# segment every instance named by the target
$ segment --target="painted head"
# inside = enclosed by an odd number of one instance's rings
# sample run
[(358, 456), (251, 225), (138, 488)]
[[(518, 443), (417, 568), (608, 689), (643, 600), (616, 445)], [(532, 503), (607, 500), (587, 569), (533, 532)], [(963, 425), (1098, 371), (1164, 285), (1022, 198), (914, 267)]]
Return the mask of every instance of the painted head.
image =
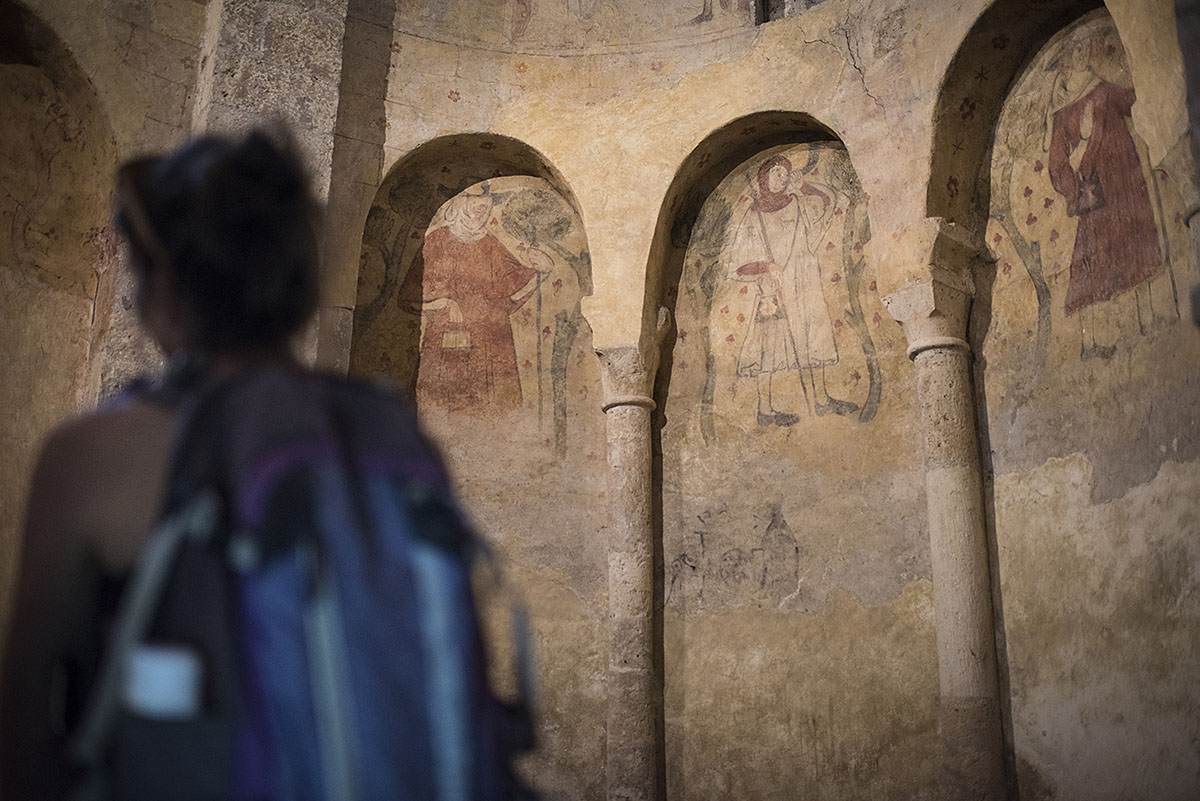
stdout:
[(308, 176), (285, 132), (254, 130), (241, 138), (207, 136), (191, 141), (171, 153), (127, 162), (119, 170), (116, 223), (128, 246), (129, 261), (137, 284), (137, 307), (143, 323), (168, 354), (180, 349), (218, 354), (284, 346), (316, 310), (318, 295), (317, 205), (312, 196)]
[(782, 155), (775, 155), (763, 161), (758, 170), (759, 192), (775, 194), (783, 192), (786, 188), (791, 178), (792, 165), (789, 159)]
[(476, 187), (468, 190), (455, 197), (446, 211), (446, 218), (452, 225), (456, 232), (468, 236), (482, 233), (490, 220), (494, 205), (498, 202), (498, 198), (491, 193), (489, 185), (486, 181)]

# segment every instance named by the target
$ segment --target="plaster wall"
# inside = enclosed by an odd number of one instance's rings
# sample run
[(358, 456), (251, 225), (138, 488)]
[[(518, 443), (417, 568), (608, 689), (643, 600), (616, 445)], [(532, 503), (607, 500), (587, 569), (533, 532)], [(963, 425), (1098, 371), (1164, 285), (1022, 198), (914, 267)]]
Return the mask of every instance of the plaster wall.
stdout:
[[(1200, 335), (1188, 320), (1184, 287), (1196, 284), (1196, 259), (1181, 217), (1187, 206), (1170, 172), (1152, 168), (1153, 157), (1125, 101), (1132, 99), (1131, 63), (1111, 18), (1100, 10), (1069, 26), (1045, 45), (1013, 87), (1001, 117), (993, 159), (989, 243), (997, 258), (994, 275), (981, 276), (980, 288), (988, 296), (976, 309), (974, 330), (982, 358), (977, 371), (994, 480), (991, 488), (1018, 777), (1024, 798), (1194, 797), (1200, 770), (1194, 750), (1199, 699), (1195, 691), (1198, 625), (1195, 487), (1200, 449), (1195, 411)], [(1091, 190), (1104, 185), (1104, 202)]]
[[(936, 635), (915, 382), (903, 335), (877, 299), (930, 273), (914, 242), (929, 216), (952, 220), (976, 246), (973, 345), (1002, 670), (1019, 789), (1023, 798), (1193, 798), (1200, 783), (1194, 754), (1196, 591), (1197, 337), (1180, 299), (1199, 277), (1181, 217), (1196, 199), (1170, 0), (1110, 0), (1104, 37), (1119, 44), (1121, 57), (1097, 51), (1136, 98), (1127, 117), (1163, 266), (1135, 288), (1067, 313), (1079, 221), (1039, 163), (1056, 30), (1098, 4), (1068, 0), (834, 0), (786, 5), (786, 18), (758, 26), (742, 0), (665, 0), (653, 7), (628, 0), (261, 3), (109, 0), (101, 11), (64, 0), (37, 0), (33, 9), (61, 41), (99, 112), (81, 112), (78, 88), (47, 64), (4, 85), (29, 107), (2, 134), (23, 169), (2, 178), (22, 198), (50, 165), (47, 198), (69, 195), (60, 183), (97, 188), (43, 211), (62, 255), (27, 257), (25, 243), (3, 252), (4, 346), (14, 442), (1, 515), (15, 519), (35, 440), (55, 418), (114, 389), (157, 358), (132, 323), (130, 287), (106, 272), (106, 173), (119, 159), (219, 124), (235, 124), (292, 96), (329, 208), (321, 362), (413, 387), (426, 425), (440, 438), (464, 498), (530, 601), (543, 663), (543, 750), (523, 768), (556, 798), (605, 796), (607, 471), (597, 348), (654, 349), (659, 306), (673, 310), (655, 393), (656, 512), (661, 526), (655, 635), (661, 649), (664, 792), (667, 798), (940, 797)], [(776, 370), (755, 369), (742, 356), (759, 316), (761, 280), (739, 278), (731, 251), (763, 160), (782, 153), (803, 177), (812, 151), (818, 172), (793, 184), (827, 185), (841, 214), (824, 229), (796, 225), (819, 251), (799, 274), (816, 274), (837, 360), (774, 353)], [(411, 271), (460, 195), (493, 197), (487, 229), (516, 262), (546, 278), (500, 319), (514, 350), (517, 403), (495, 405), (493, 374), (470, 371), (453, 392), (422, 341), (465, 351), (471, 343), (445, 326), (450, 310)], [(69, 159), (48, 156), (31, 131), (54, 116), (58, 92), (91, 133)], [(818, 415), (816, 368), (829, 398), (850, 404)], [(789, 128), (776, 111), (808, 121)]]

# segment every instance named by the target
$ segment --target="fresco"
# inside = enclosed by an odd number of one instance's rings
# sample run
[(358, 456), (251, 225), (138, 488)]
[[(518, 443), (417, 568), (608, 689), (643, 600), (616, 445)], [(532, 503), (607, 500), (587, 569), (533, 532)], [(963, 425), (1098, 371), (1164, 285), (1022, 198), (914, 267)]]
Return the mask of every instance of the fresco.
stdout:
[[(698, 422), (706, 442), (717, 440), (718, 419), (740, 428), (747, 418), (756, 426), (786, 428), (833, 414), (867, 424), (877, 415), (884, 389), (875, 339), (880, 325), (894, 338), (891, 322), (884, 324), (875, 283), (867, 274), (865, 249), (870, 238), (864, 196), (843, 149), (834, 145), (814, 144), (777, 148), (748, 161), (726, 178), (704, 207), (697, 222), (684, 266), (680, 331), (681, 359), (698, 358), (705, 367)], [(702, 352), (693, 356), (689, 349), (698, 344)]]
[[(412, 195), (421, 186), (397, 185), (370, 212), (364, 238), (362, 275), (353, 369), (386, 375), (412, 390), (422, 413), (534, 421), (535, 428), (551, 436), (558, 455), (566, 453), (568, 419), (587, 404), (597, 377), (581, 372), (594, 367), (587, 345), (590, 332), (580, 312), (580, 298), (591, 291), (590, 266), (582, 230), (572, 210), (543, 180), (526, 177), (503, 177), (475, 184), (442, 204), (430, 220), (421, 220)], [(376, 286), (365, 286), (381, 274)], [(381, 337), (393, 340), (382, 348)]]
[[(1094, 451), (1098, 459), (1119, 451), (1127, 437), (1134, 449), (1124, 455), (1124, 470), (1103, 470), (1101, 478), (1117, 491), (1130, 480), (1149, 479), (1163, 455), (1140, 452), (1150, 443), (1143, 434), (1122, 433), (1131, 408), (1150, 402), (1146, 390), (1163, 379), (1149, 377), (1150, 364), (1166, 355), (1180, 331), (1183, 306), (1181, 286), (1190, 285), (1193, 266), (1182, 216), (1184, 205), (1168, 173), (1151, 167), (1147, 150), (1132, 123), (1131, 110), (1137, 100), (1125, 53), (1111, 19), (1101, 11), (1087, 16), (1054, 37), (1032, 61), (1006, 101), (997, 130), (991, 170), (992, 192), (987, 238), (997, 262), (988, 305), (976, 310), (986, 315), (973, 325), (990, 369), (1016, 377), (1014, 385), (987, 397), (992, 417), (1006, 422), (993, 430), (1001, 469), (1011, 457), (1025, 464), (1073, 450)], [(1111, 386), (1107, 400), (1099, 400), (1088, 416), (1074, 415), (1052, 401), (1082, 385)], [(1169, 426), (1161, 415), (1147, 416), (1165, 432)], [(1141, 461), (1141, 468), (1130, 475), (1129, 468)], [(1121, 403), (1114, 402), (1125, 392), (1132, 394)]]
[[(775, 147), (756, 154), (727, 174), (705, 201), (687, 240), (678, 287), (665, 293), (676, 314), (675, 342), (664, 358), (662, 453), (664, 645), (669, 786), (680, 787), (679, 798), (707, 798), (715, 786), (731, 797), (770, 798), (784, 785), (805, 798), (903, 795), (893, 778), (911, 788), (932, 781), (923, 771), (933, 732), (936, 685), (922, 458), (912, 434), (915, 389), (902, 331), (883, 308), (870, 257), (869, 201), (840, 142), (812, 142)], [(864, 702), (876, 705), (871, 727), (857, 727), (852, 710)], [(743, 747), (772, 759), (719, 760), (710, 757)], [(858, 764), (888, 765), (868, 776), (855, 771)], [(879, 654), (868, 666), (857, 654)], [(896, 637), (910, 645), (895, 651)]]
[(1179, 299), (1162, 229), (1163, 200), (1159, 177), (1149, 169), (1145, 147), (1132, 131), (1131, 109), (1136, 97), (1120, 41), (1108, 17), (1097, 17), (1059, 35), (1035, 60), (1006, 104), (993, 163), (994, 200), (989, 236), (994, 249), (1004, 260), (1005, 279), (1016, 262), (1036, 289), (1042, 323), (1040, 347), (1045, 347), (1051, 318), (1049, 305), (1053, 303), (1079, 338), (1079, 359), (1111, 359), (1124, 326), (1104, 325), (1104, 318), (1126, 317), (1131, 309), (1140, 332), (1163, 319), (1179, 319)]
[[(599, 367), (579, 302), (592, 291), (589, 256), (582, 224), (570, 205), (544, 180), (529, 176), (471, 177), (501, 170), (463, 158), (417, 166), (390, 176), (379, 191), (365, 223), (350, 365), (351, 374), (391, 380), (414, 394), (422, 424), (442, 449), (463, 505), (495, 549), (531, 613), (539, 680), (539, 749), (521, 764), (552, 797), (603, 797), (603, 738), (595, 738), (595, 722), (604, 720), (607, 661), (607, 588), (604, 496), (607, 469)], [(507, 628), (497, 642), (502, 647), (509, 637)]]
[(1080, 19), (1052, 37), (1018, 78), (1001, 112), (992, 159), (988, 243), (996, 259), (993, 272), (980, 272), (972, 322), (986, 466), (988, 507), (995, 538), (1017, 775), (1023, 797), (1184, 797), (1194, 792), (1196, 597), (1174, 565), (1197, 564), (1194, 502), (1200, 456), (1194, 409), (1200, 397), (1200, 332), (1187, 321), (1182, 291), (1196, 283), (1195, 253), (1182, 218), (1186, 207), (1170, 173), (1152, 164), (1131, 112), (1141, 100), (1113, 20), (1101, 9)]

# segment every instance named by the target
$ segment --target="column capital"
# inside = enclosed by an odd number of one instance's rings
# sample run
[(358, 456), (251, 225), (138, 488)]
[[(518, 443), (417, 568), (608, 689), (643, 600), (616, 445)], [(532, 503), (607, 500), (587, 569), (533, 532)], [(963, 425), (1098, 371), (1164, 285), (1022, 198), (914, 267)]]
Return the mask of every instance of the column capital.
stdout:
[(921, 261), (925, 269), (925, 278), (907, 284), (882, 299), (891, 316), (902, 325), (909, 343), (908, 354), (912, 359), (922, 351), (932, 348), (955, 348), (970, 351), (965, 338), (968, 314), (975, 287), (968, 267), (981, 256), (980, 251), (961, 228), (940, 218), (928, 218), (915, 227), (891, 250), (895, 257)]
[(606, 412), (617, 406), (635, 406), (652, 410), (657, 408), (652, 396), (663, 338), (670, 325), (670, 312), (664, 307), (659, 307), (657, 325), (652, 341), (644, 345), (636, 344), (605, 346), (595, 350), (601, 364), (603, 396), (602, 409)]

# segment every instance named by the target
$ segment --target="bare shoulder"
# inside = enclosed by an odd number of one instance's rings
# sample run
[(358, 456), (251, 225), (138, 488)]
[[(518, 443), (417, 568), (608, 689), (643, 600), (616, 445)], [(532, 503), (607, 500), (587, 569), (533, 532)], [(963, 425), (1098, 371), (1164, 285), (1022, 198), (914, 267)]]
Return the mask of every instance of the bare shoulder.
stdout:
[[(42, 529), (53, 538), (78, 537), (108, 571), (119, 572), (125, 569), (131, 562), (157, 512), (165, 480), (172, 426), (172, 411), (149, 402), (134, 401), (118, 408), (104, 409), (66, 421), (53, 431), (43, 448), (28, 509), (30, 527)], [(34, 526), (41, 517), (47, 525)]]

